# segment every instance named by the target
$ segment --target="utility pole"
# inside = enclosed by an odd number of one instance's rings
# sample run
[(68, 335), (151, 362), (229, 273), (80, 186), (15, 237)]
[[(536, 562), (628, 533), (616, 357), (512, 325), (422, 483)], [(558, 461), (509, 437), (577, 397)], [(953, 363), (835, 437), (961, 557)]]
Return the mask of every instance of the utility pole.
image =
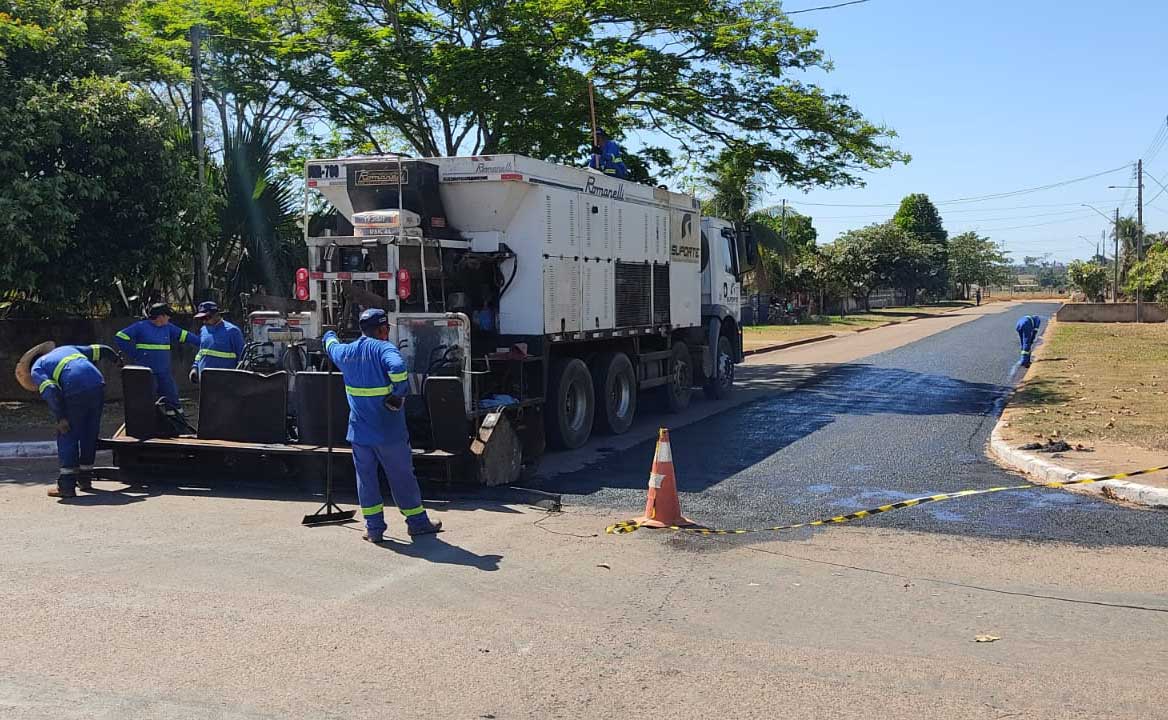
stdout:
[[(191, 119), (193, 152), (197, 163), (197, 174), (200, 196), (205, 192), (204, 139), (202, 111), (203, 107), (203, 98), (201, 72), (201, 27), (194, 24), (190, 29), (192, 85)], [(194, 290), (196, 302), (206, 299), (208, 284), (208, 251), (205, 238), (199, 236), (194, 276)]]
[[(1142, 158), (1137, 162), (1137, 192), (1138, 196), (1137, 205), (1137, 262), (1142, 261), (1142, 256), (1144, 236), (1143, 213), (1143, 171)], [(1142, 307), (1141, 286), (1142, 282), (1137, 282), (1136, 293), (1136, 315), (1135, 320), (1137, 323), (1141, 322)]]
[(1119, 259), (1119, 234), (1120, 230), (1119, 217), (1119, 208), (1115, 208), (1114, 233), (1114, 238), (1115, 242), (1114, 249), (1114, 263), (1113, 296), (1113, 304), (1118, 302)]

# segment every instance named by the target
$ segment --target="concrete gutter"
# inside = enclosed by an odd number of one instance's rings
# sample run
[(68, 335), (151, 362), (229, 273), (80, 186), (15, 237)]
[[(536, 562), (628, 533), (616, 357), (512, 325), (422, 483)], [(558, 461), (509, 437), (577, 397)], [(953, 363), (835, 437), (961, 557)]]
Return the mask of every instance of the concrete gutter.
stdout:
[(788, 348), (826, 340), (838, 337), (836, 334), (826, 334), (821, 336), (817, 336), (766, 346), (743, 351), (743, 355), (748, 356), (765, 353)]
[[(1083, 473), (1064, 467), (1011, 446), (1000, 434), (1001, 422), (1000, 418), (991, 434), (989, 450), (1002, 463), (1026, 475), (1031, 482), (1040, 483), (1080, 480), (1096, 476), (1089, 473)], [(1152, 508), (1168, 509), (1168, 489), (1139, 484), (1122, 480), (1107, 480), (1100, 482), (1074, 486), (1067, 489), (1101, 496), (1110, 499), (1117, 499)]]
[(12, 459), (56, 457), (57, 445), (55, 441), (21, 441), (0, 443), (0, 460)]

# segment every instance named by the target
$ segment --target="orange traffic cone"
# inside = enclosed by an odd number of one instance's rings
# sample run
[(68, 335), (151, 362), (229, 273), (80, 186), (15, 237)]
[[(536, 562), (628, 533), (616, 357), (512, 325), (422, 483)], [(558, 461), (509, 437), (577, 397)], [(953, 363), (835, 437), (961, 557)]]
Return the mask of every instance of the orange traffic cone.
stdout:
[(649, 479), (647, 503), (644, 516), (635, 520), (638, 526), (654, 528), (695, 526), (694, 523), (682, 515), (678, 496), (668, 431), (661, 427)]

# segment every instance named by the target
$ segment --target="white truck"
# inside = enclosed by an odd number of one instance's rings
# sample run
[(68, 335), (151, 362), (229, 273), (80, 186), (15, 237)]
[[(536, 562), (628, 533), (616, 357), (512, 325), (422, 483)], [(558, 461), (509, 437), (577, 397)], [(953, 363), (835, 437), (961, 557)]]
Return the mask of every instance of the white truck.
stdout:
[[(305, 188), (319, 193), (338, 214), (332, 227), (309, 233), (308, 299), (316, 302), (315, 320), (321, 324), (354, 330), (354, 317), (375, 295), (383, 298), (419, 394), (436, 361), (462, 379), (465, 412), (471, 418), (497, 403), (512, 401), (542, 415), (548, 441), (557, 448), (576, 448), (586, 443), (593, 431), (621, 434), (634, 422), (639, 391), (659, 387), (670, 411), (684, 410), (696, 385), (715, 398), (725, 396), (733, 386), (735, 364), (741, 361), (740, 277), (756, 260), (750, 232), (717, 218), (701, 217), (697, 200), (687, 195), (517, 155), (412, 159), (365, 157), (311, 160), (306, 167)], [(438, 322), (446, 328), (436, 345), (430, 329)]]

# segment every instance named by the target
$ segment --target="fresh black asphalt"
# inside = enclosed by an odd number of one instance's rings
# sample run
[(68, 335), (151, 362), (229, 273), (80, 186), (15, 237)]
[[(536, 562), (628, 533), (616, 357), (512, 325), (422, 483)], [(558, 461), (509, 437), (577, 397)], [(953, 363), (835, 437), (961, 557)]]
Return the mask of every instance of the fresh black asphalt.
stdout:
[[(1049, 317), (1051, 304), (1033, 304), (982, 317), (902, 347), (840, 366), (798, 390), (765, 398), (671, 431), (673, 455), (684, 513), (710, 527), (739, 528), (785, 524), (841, 514), (923, 495), (1025, 482), (987, 460), (984, 450), (1004, 396), (1020, 377), (1015, 321), (1024, 313)], [(896, 511), (857, 521), (872, 526), (960, 535), (1091, 544), (1168, 545), (1168, 516), (1160, 512), (1130, 508), (1061, 490), (1036, 489), (970, 497)], [(582, 470), (550, 480), (542, 489), (564, 493), (564, 504), (628, 509), (628, 518), (641, 514), (655, 442), (648, 441)]]

